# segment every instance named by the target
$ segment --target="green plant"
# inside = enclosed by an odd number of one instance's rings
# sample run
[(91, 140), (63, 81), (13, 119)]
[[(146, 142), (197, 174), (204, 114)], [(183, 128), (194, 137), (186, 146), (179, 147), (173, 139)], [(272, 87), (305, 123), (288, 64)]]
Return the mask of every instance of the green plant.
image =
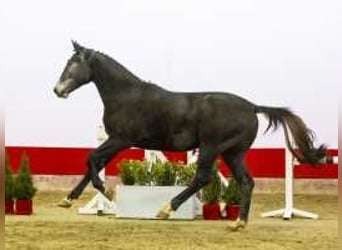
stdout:
[(156, 162), (150, 163), (146, 161), (134, 160), (124, 160), (120, 162), (119, 168), (121, 180), (124, 185), (134, 185), (147, 186), (151, 185), (160, 186), (169, 186), (178, 185), (185, 186), (189, 184), (192, 180), (195, 174), (196, 164), (186, 165), (179, 162), (164, 162), (157, 160)]
[(222, 199), (227, 205), (240, 205), (241, 203), (241, 192), (239, 187), (235, 178), (231, 178), (227, 187), (225, 187), (223, 192)]
[(120, 163), (119, 167), (121, 180), (124, 185), (134, 185), (136, 181), (135, 178), (135, 171), (137, 164), (138, 164), (136, 160), (122, 160)]
[(219, 200), (221, 195), (222, 187), (221, 181), (220, 177), (218, 173), (218, 165), (216, 162), (212, 170), (212, 177), (211, 182), (204, 187), (203, 186), (202, 193), (202, 199), (204, 203), (210, 204), (217, 203)]
[(176, 185), (183, 186), (188, 186), (194, 178), (197, 166), (195, 163), (187, 165), (185, 164), (179, 163), (175, 163), (177, 179), (176, 181)]
[(149, 163), (146, 161), (136, 161), (134, 162), (135, 166), (133, 166), (134, 173), (133, 174), (135, 178), (135, 184), (143, 186), (147, 186), (151, 185), (151, 174), (149, 170)]
[(9, 160), (9, 156), (6, 151), (5, 158), (5, 199), (8, 200), (12, 200), (14, 197), (14, 179), (12, 173), (10, 164)]
[(21, 160), (19, 171), (15, 179), (14, 193), (16, 198), (19, 200), (31, 200), (34, 196), (37, 190), (34, 186), (33, 183), (31, 174), (29, 169), (29, 165), (30, 165), (28, 156), (24, 153)]
[(152, 181), (154, 185), (159, 186), (171, 186), (175, 185), (176, 177), (176, 170), (172, 162), (166, 162), (164, 163), (158, 160), (156, 162), (152, 163), (151, 169)]

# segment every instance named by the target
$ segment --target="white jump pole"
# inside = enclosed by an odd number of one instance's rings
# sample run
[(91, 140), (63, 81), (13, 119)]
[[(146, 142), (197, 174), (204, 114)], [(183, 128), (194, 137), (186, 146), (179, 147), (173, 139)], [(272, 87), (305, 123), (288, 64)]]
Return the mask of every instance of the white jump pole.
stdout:
[(147, 162), (151, 163), (155, 162), (159, 160), (159, 161), (163, 162), (167, 161), (166, 157), (165, 156), (161, 151), (149, 150), (144, 150), (144, 157)]
[[(108, 214), (114, 215), (116, 212), (116, 203), (113, 201), (108, 200), (101, 192), (97, 192), (97, 193), (85, 206), (78, 209), (78, 213), (81, 214), (95, 214), (99, 215)], [(97, 139), (99, 145), (103, 143), (107, 138), (108, 137), (105, 131), (103, 126), (99, 126), (98, 130)], [(99, 172), (99, 176), (102, 181), (105, 182), (105, 169), (104, 169)]]
[[(296, 216), (305, 218), (314, 219), (318, 219), (319, 215), (317, 214), (294, 208), (294, 175), (293, 177), (294, 169), (295, 164), (296, 166), (296, 162), (290, 151), (286, 147), (285, 152), (285, 208), (277, 210), (266, 212), (261, 214), (261, 217), (275, 217), (282, 216), (283, 218), (288, 220), (292, 218), (292, 216)], [(334, 163), (338, 161), (337, 157), (332, 159)]]
[(294, 206), (294, 180), (293, 176), (294, 168), (294, 163), (295, 163), (292, 155), (288, 149), (286, 149), (285, 152), (285, 162), (286, 160), (285, 167), (285, 208), (277, 210), (266, 212), (261, 214), (261, 216), (265, 218), (268, 217), (273, 217), (282, 216), (284, 220), (285, 219), (291, 219), (293, 215), (294, 216), (297, 216), (312, 219), (318, 219), (318, 214), (313, 213), (297, 209)]

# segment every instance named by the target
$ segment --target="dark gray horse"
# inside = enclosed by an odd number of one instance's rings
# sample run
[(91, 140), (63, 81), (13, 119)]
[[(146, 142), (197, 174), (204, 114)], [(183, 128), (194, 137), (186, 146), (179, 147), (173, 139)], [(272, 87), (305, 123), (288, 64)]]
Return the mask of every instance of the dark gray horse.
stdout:
[[(157, 215), (161, 218), (166, 218), (191, 196), (211, 181), (212, 164), (220, 154), (239, 184), (242, 194), (242, 208), (239, 221), (235, 225), (236, 229), (245, 227), (248, 217), (254, 181), (247, 171), (244, 161), (245, 155), (255, 139), (258, 128), (257, 113), (264, 113), (270, 122), (268, 128), (277, 129), (280, 124), (284, 127), (286, 143), (293, 155), (302, 163), (319, 164), (327, 159), (325, 145), (314, 148), (312, 132), (307, 128), (302, 119), (286, 108), (279, 108), (259, 106), (233, 94), (216, 92), (190, 93), (171, 92), (156, 85), (141, 80), (113, 59), (102, 53), (81, 46), (73, 41), (74, 52), (69, 60), (54, 90), (58, 97), (67, 98), (70, 93), (81, 86), (90, 82), (94, 82), (102, 99), (104, 107), (103, 123), (109, 138), (90, 155), (87, 162), (88, 171), (80, 182), (60, 205), (66, 207), (71, 206), (73, 200), (78, 198), (88, 183), (92, 181), (93, 186), (108, 197), (111, 197), (97, 174), (103, 169), (110, 160), (122, 150), (131, 147), (137, 147), (154, 150), (183, 151), (199, 148), (198, 169), (193, 182), (182, 192), (171, 200)], [(289, 133), (293, 136), (295, 146), (291, 145), (289, 138)]]

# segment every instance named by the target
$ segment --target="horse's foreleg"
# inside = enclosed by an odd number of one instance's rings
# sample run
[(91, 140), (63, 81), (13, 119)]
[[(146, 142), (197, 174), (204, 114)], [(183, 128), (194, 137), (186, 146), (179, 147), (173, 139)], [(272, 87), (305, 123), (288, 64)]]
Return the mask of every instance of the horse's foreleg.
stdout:
[(59, 204), (58, 202), (58, 206), (68, 208), (72, 206), (72, 200), (78, 199), (78, 198), (90, 181), (91, 179), (91, 175), (89, 170), (79, 183), (73, 189), (67, 196), (67, 197), (60, 202)]
[(81, 194), (90, 181), (91, 179), (91, 175), (89, 170), (86, 174), (73, 190), (70, 193), (67, 197), (70, 200), (78, 199), (78, 198)]
[(58, 205), (62, 207), (72, 207), (72, 200), (77, 199), (82, 193), (90, 181), (92, 181), (93, 186), (106, 196), (109, 200), (113, 198), (113, 194), (112, 190), (105, 188), (103, 183), (99, 177), (98, 174), (116, 154), (120, 151), (126, 147), (119, 141), (110, 138), (103, 143), (103, 144), (93, 151), (89, 157), (87, 162), (88, 170), (86, 174), (83, 178), (64, 200), (62, 200)]
[(90, 178), (94, 187), (107, 197), (110, 201), (113, 197), (113, 193), (112, 190), (106, 189), (103, 182), (100, 178), (98, 174), (118, 152), (122, 150), (128, 146), (121, 141), (111, 138), (109, 138), (99, 147), (93, 152), (91, 154), (88, 159), (87, 164), (90, 174)]
[(211, 179), (212, 169), (213, 164), (217, 155), (216, 151), (215, 151), (214, 147), (200, 147), (200, 150), (198, 162), (198, 166), (194, 180), (191, 183), (185, 190), (175, 197), (161, 209), (157, 215), (157, 218), (166, 219), (170, 216), (172, 212), (177, 210), (179, 206), (197, 192), (203, 187), (209, 183)]

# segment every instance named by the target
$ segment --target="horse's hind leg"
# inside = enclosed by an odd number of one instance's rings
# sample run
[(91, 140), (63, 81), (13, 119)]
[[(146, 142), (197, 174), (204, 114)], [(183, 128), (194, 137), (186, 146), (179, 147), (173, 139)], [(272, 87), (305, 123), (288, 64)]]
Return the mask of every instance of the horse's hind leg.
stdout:
[(181, 204), (183, 203), (194, 194), (200, 190), (204, 186), (209, 183), (211, 179), (211, 175), (212, 167), (217, 156), (217, 151), (216, 153), (215, 147), (205, 146), (200, 146), (199, 153), (198, 166), (196, 174), (194, 179), (191, 183), (185, 190), (175, 197), (161, 209), (157, 215), (158, 218), (162, 219), (166, 219), (170, 216), (171, 212), (176, 211)]
[(233, 175), (237, 182), (241, 192), (242, 198), (241, 202), (242, 207), (240, 213), (238, 221), (230, 228), (233, 230), (238, 230), (244, 228), (247, 224), (250, 207), (253, 188), (254, 188), (254, 181), (247, 171), (246, 166), (244, 162), (245, 152), (242, 152), (238, 154), (232, 154), (228, 151), (221, 154), (225, 162), (230, 168)]
[(125, 148), (122, 142), (110, 138), (107, 140), (90, 154), (87, 163), (88, 167), (88, 171), (82, 179), (76, 186), (68, 195), (65, 199), (61, 201), (58, 205), (62, 207), (72, 207), (72, 200), (77, 199), (81, 194), (90, 181), (92, 181), (94, 187), (104, 194), (107, 198), (111, 198), (113, 194), (111, 190), (108, 189), (106, 190), (101, 180), (98, 175), (98, 174), (116, 154), (120, 151)]

